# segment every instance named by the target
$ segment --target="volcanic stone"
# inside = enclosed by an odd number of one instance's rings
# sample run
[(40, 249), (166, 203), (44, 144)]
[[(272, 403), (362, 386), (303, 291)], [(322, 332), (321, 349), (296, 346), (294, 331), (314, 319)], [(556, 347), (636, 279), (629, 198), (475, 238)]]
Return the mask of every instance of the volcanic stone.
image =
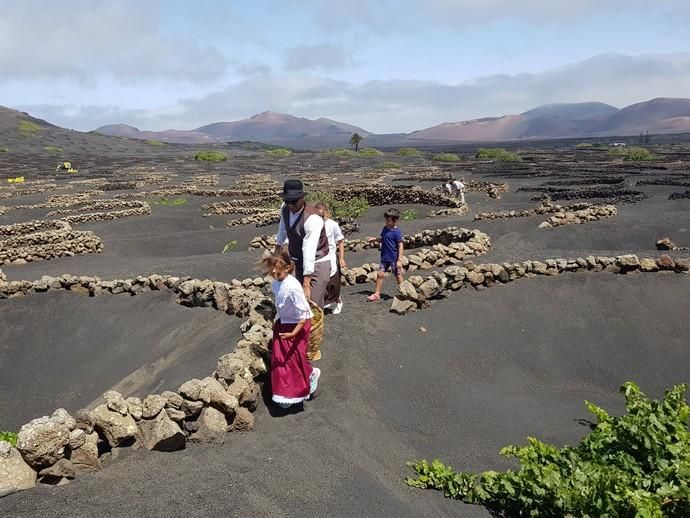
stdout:
[[(167, 451), (176, 451), (185, 447), (186, 439), (185, 435), (177, 423), (170, 419), (167, 413), (159, 410), (153, 419), (143, 419), (138, 423), (141, 441), (148, 450)], [(154, 408), (159, 406), (157, 401)]]
[(53, 464), (63, 457), (70, 438), (70, 428), (62, 422), (54, 421), (49, 417), (45, 416), (33, 420), (21, 427), (17, 441), (17, 448), (26, 462), (36, 470)]
[(218, 444), (223, 445), (228, 426), (224, 413), (212, 407), (205, 407), (202, 411), (197, 422), (197, 429), (190, 437), (191, 442)]
[(97, 406), (93, 411), (92, 415), (94, 419), (96, 429), (102, 432), (112, 447), (115, 447), (127, 443), (136, 436), (138, 430), (135, 420), (128, 414), (124, 415), (118, 412), (112, 411), (104, 404)]
[(8, 442), (0, 441), (0, 497), (6, 496), (15, 492), (35, 487), (37, 476), (36, 472), (26, 463), (17, 449), (11, 446)]

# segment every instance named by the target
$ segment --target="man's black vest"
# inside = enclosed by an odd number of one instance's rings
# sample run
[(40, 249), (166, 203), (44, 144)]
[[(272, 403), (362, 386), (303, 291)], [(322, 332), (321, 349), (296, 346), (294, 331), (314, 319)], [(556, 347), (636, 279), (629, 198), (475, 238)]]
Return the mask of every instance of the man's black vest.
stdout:
[[(315, 214), (321, 217), (317, 208), (307, 205), (305, 205), (300, 215), (292, 226), (290, 223), (290, 212), (287, 205), (283, 207), (282, 216), (287, 235), (289, 241), (288, 246), (289, 253), (293, 261), (303, 264), (303, 251), (302, 247), (305, 233), (304, 224), (307, 218)], [(329, 252), (329, 246), (324, 224), (320, 234), (315, 259), (317, 260), (327, 256)]]

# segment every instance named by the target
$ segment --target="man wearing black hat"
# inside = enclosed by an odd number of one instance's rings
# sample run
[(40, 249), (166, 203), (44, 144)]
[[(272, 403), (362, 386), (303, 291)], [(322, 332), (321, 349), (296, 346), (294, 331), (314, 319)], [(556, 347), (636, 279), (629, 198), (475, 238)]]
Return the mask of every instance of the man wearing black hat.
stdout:
[(285, 180), (282, 196), (285, 201), (281, 209), (281, 216), (278, 233), (276, 239), (278, 250), (287, 243), (290, 256), (295, 263), (295, 276), (302, 283), (306, 297), (323, 309), (327, 285), (330, 279), (330, 265), (328, 241), (325, 230), (324, 222), (318, 210), (314, 207), (306, 204), (304, 200), (305, 194), (302, 182), (298, 180)]

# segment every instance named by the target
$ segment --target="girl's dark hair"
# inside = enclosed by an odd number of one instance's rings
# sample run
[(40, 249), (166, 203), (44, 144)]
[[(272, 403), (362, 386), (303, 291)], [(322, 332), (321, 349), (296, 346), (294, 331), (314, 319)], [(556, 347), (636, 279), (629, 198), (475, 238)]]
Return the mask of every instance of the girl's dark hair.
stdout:
[(386, 218), (391, 218), (396, 220), (400, 218), (400, 213), (398, 209), (394, 208), (389, 208), (384, 214), (385, 219)]
[(287, 250), (284, 249), (279, 252), (263, 258), (260, 263), (265, 275), (271, 275), (274, 270), (278, 269), (282, 270), (287, 269), (288, 273), (292, 274), (295, 270), (295, 267)]

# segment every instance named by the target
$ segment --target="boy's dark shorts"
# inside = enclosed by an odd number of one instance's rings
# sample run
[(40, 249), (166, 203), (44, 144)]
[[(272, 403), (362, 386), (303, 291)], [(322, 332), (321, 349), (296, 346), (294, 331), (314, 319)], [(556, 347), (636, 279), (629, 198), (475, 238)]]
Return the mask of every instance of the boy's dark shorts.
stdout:
[(379, 271), (382, 272), (390, 272), (397, 277), (400, 273), (397, 266), (397, 261), (382, 261), (379, 267)]

